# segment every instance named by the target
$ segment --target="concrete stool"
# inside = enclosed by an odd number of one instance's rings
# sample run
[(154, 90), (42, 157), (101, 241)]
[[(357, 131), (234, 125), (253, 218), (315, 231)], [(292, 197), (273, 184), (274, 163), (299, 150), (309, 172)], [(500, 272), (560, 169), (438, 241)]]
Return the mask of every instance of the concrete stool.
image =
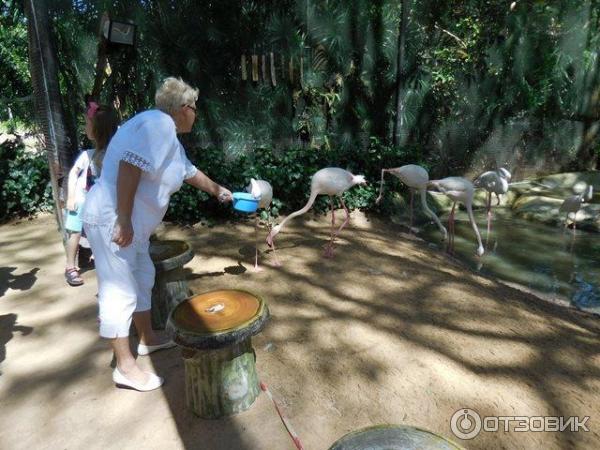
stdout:
[(260, 392), (259, 383), (255, 368), (255, 353), (252, 347), (251, 337), (260, 332), (268, 320), (269, 314), (267, 306), (262, 299), (246, 291), (234, 290), (218, 290), (194, 296), (176, 306), (169, 317), (167, 328), (174, 341), (182, 347), (185, 370), (186, 406), (198, 416), (208, 419), (216, 419), (241, 412), (250, 408)]
[(183, 266), (192, 259), (194, 255), (190, 246), (185, 241), (171, 240), (157, 241), (150, 241), (150, 255), (156, 270), (155, 282), (152, 293), (152, 306), (151, 311), (152, 325), (154, 329), (164, 329), (170, 312), (179, 303), (191, 295), (184, 272)]
[(424, 449), (433, 450), (462, 450), (462, 448), (454, 443), (436, 434), (416, 427), (403, 425), (379, 425), (366, 428), (353, 432), (347, 434), (334, 443), (328, 450), (361, 450), (365, 449), (384, 450), (420, 450)]

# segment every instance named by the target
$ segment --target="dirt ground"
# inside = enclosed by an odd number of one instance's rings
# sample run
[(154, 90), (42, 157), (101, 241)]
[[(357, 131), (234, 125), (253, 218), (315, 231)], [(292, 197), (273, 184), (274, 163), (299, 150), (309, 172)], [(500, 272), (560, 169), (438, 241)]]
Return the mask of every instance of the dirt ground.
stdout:
[[(198, 293), (218, 288), (244, 288), (266, 298), (272, 315), (269, 325), (253, 341), (257, 356), (257, 370), (280, 403), (307, 450), (325, 450), (342, 435), (366, 426), (388, 423), (416, 425), (449, 438), (468, 449), (600, 449), (600, 319), (553, 304), (475, 274), (397, 228), (378, 219), (354, 213), (350, 226), (343, 232), (333, 260), (321, 258), (328, 231), (327, 217), (296, 219), (275, 240), (283, 267), (274, 267), (272, 255), (261, 240), (263, 272), (252, 271), (254, 237), (252, 223), (222, 224), (214, 227), (162, 228), (161, 237), (185, 239), (193, 246), (196, 256), (186, 267), (191, 289)], [(112, 351), (97, 335), (94, 270), (84, 273), (85, 285), (77, 289), (66, 286), (63, 276), (64, 253), (52, 215), (0, 226), (0, 448), (7, 449), (262, 449), (294, 449), (269, 399), (262, 393), (250, 410), (225, 420), (204, 421), (184, 409), (183, 363), (177, 348), (138, 359), (168, 380), (163, 388), (146, 394), (115, 388), (111, 380)], [(452, 436), (449, 419), (460, 408), (471, 408), (482, 416), (591, 416), (586, 424), (590, 432), (483, 432), (468, 442)]]

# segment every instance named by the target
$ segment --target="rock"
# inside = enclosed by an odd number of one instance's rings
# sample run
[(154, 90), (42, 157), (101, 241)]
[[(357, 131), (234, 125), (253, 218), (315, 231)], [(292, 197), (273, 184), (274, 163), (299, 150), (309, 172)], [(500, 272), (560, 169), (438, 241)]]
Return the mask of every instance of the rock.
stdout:
[[(535, 195), (522, 195), (513, 203), (512, 208), (514, 214), (528, 220), (533, 220), (550, 225), (558, 226), (564, 224), (565, 217), (565, 213), (559, 213), (559, 209), (564, 199), (559, 198)], [(577, 214), (577, 228), (592, 231), (600, 232), (600, 204), (584, 204), (581, 209)], [(569, 224), (573, 218), (571, 214)]]
[(588, 172), (576, 172), (562, 173), (546, 176), (535, 180), (548, 188), (544, 191), (545, 188), (540, 188), (546, 195), (563, 199), (569, 196), (583, 192), (588, 185), (594, 185), (594, 197), (591, 202), (600, 202), (600, 194), (598, 191), (600, 188), (600, 172), (596, 171)]
[(530, 220), (534, 220), (548, 224), (555, 225), (559, 223), (559, 208), (562, 203), (562, 199), (551, 197), (541, 196), (533, 194), (533, 195), (520, 195), (511, 206), (514, 214), (520, 217)]

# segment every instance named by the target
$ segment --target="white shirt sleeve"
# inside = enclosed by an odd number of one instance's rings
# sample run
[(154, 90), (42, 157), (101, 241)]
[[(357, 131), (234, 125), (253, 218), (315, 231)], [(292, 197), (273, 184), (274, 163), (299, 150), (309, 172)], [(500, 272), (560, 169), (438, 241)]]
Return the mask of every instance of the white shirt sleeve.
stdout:
[(186, 180), (195, 176), (198, 171), (198, 169), (191, 163), (187, 157), (185, 157), (185, 173), (184, 180)]
[(120, 159), (139, 168), (144, 172), (155, 173), (163, 164), (168, 156), (172, 151), (177, 139), (175, 127), (174, 123), (170, 117), (164, 113), (158, 116), (151, 117), (139, 124), (131, 133), (128, 140), (128, 144), (123, 153)]

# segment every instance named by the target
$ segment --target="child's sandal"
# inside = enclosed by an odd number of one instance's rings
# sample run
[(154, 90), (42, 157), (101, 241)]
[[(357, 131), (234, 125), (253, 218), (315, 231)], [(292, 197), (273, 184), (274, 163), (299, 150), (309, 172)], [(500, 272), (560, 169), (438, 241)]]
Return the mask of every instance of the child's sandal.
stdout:
[(68, 284), (72, 286), (79, 286), (84, 284), (84, 282), (79, 273), (79, 269), (75, 267), (64, 270), (66, 271), (65, 272), (65, 277)]

